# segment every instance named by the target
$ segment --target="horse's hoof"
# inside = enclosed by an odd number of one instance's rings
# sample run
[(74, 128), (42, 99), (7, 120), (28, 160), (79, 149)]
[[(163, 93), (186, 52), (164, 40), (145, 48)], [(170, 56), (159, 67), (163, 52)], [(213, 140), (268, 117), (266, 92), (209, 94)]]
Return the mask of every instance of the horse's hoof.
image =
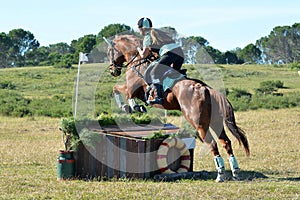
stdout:
[(233, 176), (232, 179), (234, 181), (240, 181), (241, 179), (237, 176)]
[(126, 114), (128, 114), (132, 113), (132, 110), (130, 106), (125, 104), (122, 106), (122, 111), (126, 112)]
[(225, 174), (224, 173), (222, 174), (218, 173), (217, 177), (215, 181), (218, 182), (224, 182), (225, 180)]
[(136, 112), (140, 112), (140, 106), (139, 105), (135, 105), (133, 108), (134, 111)]
[(224, 182), (224, 179), (216, 177), (218, 178), (214, 181), (219, 183), (221, 182)]
[(145, 106), (141, 105), (139, 107), (139, 111), (142, 113), (147, 113), (147, 110)]
[(233, 169), (232, 172), (232, 180), (237, 181), (241, 180), (240, 179), (239, 174), (240, 170), (238, 167), (237, 169)]

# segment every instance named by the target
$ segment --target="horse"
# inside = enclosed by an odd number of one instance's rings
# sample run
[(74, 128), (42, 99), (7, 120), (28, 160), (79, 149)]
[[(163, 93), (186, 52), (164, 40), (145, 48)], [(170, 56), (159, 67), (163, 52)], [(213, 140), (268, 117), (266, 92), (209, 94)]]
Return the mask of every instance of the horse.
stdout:
[[(226, 134), (224, 127), (225, 124), (234, 137), (238, 140), (239, 144), (243, 146), (247, 156), (250, 155), (249, 143), (244, 131), (237, 126), (232, 105), (229, 101), (222, 93), (215, 90), (205, 83), (203, 81), (186, 77), (176, 82), (172, 88), (164, 92), (164, 100), (162, 105), (154, 104), (153, 106), (164, 109), (171, 110), (179, 110), (187, 121), (196, 129), (198, 138), (203, 142), (207, 144), (213, 154), (217, 172), (216, 182), (223, 182), (225, 179), (225, 170), (224, 161), (219, 152), (217, 144), (211, 133), (212, 131), (217, 134), (219, 142), (227, 152), (233, 180), (240, 180), (239, 175), (240, 169), (236, 158), (233, 153), (232, 145), (230, 140)], [(119, 76), (123, 68), (125, 68), (126, 83), (123, 85), (118, 85), (114, 86), (113, 90), (117, 103), (121, 108), (124, 104), (121, 98), (121, 93), (125, 95), (128, 100), (136, 106), (133, 99), (137, 98), (146, 103), (145, 93), (147, 93), (147, 82), (143, 75), (149, 65), (148, 59), (141, 59), (136, 48), (141, 46), (141, 39), (133, 35), (121, 35), (112, 40), (106, 40), (109, 45), (107, 53), (110, 61), (110, 72), (112, 76)], [(124, 65), (125, 61), (128, 64)]]

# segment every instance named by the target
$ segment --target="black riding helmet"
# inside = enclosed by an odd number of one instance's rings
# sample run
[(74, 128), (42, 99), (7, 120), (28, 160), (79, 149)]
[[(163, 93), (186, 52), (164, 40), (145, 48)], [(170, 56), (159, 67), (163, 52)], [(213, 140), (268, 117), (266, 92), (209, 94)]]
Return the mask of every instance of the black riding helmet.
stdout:
[(152, 26), (152, 21), (148, 18), (141, 18), (138, 22), (138, 28), (151, 28)]

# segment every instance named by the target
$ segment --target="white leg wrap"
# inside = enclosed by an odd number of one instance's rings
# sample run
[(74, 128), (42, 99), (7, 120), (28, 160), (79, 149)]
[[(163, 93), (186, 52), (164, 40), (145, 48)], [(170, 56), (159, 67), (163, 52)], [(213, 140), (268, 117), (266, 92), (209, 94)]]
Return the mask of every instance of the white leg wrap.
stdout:
[(134, 109), (134, 108), (137, 104), (133, 98), (129, 98), (131, 99), (128, 99), (128, 102), (131, 108)]
[(117, 103), (119, 108), (121, 108), (122, 107), (124, 103), (122, 97), (120, 93), (116, 93), (115, 95), (115, 99)]
[(217, 171), (219, 172), (217, 173), (224, 173), (225, 169), (224, 162), (223, 158), (220, 156), (215, 156), (214, 159)]
[(231, 156), (228, 158), (230, 165), (233, 177), (234, 180), (238, 180), (239, 179), (238, 176), (239, 171), (240, 171), (237, 160), (236, 159), (234, 156)]
[(214, 160), (218, 174), (216, 180), (216, 182), (223, 182), (225, 179), (225, 170), (224, 161), (222, 157), (220, 156), (216, 156), (215, 155)]

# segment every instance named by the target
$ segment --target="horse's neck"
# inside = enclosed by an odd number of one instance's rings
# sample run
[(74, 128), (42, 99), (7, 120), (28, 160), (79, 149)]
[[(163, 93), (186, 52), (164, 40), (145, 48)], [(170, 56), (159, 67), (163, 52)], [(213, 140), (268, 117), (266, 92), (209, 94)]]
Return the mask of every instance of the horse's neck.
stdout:
[(127, 63), (131, 61), (136, 54), (136, 52), (130, 52), (128, 53), (124, 53), (125, 59)]

